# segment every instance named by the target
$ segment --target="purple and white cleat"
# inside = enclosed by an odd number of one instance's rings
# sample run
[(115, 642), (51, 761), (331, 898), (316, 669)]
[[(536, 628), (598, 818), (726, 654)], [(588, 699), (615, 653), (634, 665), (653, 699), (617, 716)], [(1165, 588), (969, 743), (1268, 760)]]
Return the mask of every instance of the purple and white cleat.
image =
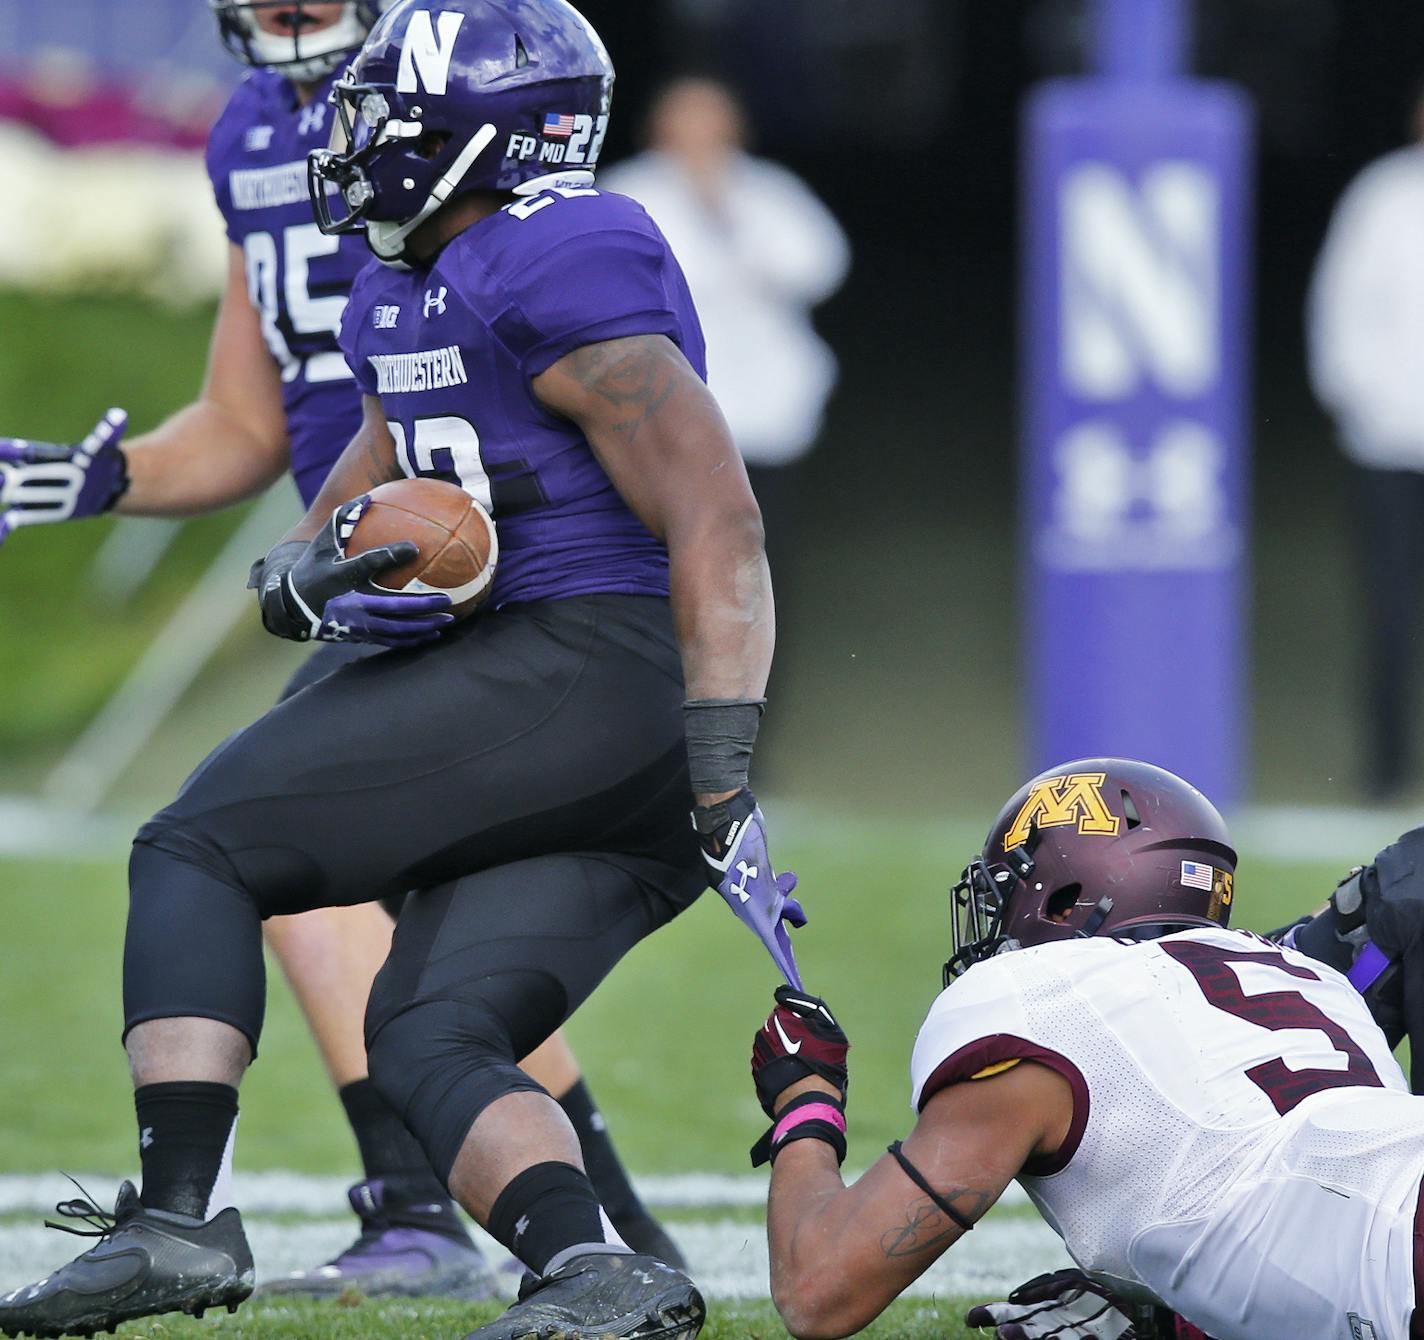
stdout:
[(500, 1296), (501, 1290), (490, 1264), (473, 1241), (450, 1200), (394, 1202), (380, 1179), (356, 1184), (348, 1192), (351, 1205), (361, 1222), (362, 1230), (356, 1241), (331, 1261), (312, 1270), (298, 1271), (261, 1284), (258, 1294), (336, 1297), (351, 1289), (368, 1296), (436, 1296), (479, 1302)]

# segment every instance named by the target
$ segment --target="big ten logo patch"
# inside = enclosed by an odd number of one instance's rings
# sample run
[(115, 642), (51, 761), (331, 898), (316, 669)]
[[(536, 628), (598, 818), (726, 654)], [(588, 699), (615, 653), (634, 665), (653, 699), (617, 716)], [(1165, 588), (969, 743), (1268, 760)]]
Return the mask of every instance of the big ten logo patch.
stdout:
[(1035, 827), (1043, 828), (1075, 825), (1082, 834), (1115, 835), (1119, 830), (1121, 820), (1109, 812), (1102, 795), (1106, 774), (1100, 773), (1077, 773), (1043, 780), (1034, 784), (1004, 838), (1003, 847), (1006, 852), (1024, 844)]

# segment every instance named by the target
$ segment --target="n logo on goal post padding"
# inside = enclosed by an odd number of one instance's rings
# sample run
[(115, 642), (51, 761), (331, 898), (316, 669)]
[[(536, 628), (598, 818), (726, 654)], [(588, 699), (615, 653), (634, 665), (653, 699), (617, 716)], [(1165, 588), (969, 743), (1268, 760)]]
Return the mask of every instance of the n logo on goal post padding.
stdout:
[(1240, 793), (1245, 715), (1246, 402), (1249, 373), (1245, 329), (1249, 208), (1249, 116), (1242, 97), (1224, 84), (1170, 78), (1056, 81), (1031, 98), (1026, 117), (1022, 514), (1025, 552), (1029, 764), (1038, 771), (1065, 759), (1117, 754), (1144, 758), (1180, 773), (1225, 805)]

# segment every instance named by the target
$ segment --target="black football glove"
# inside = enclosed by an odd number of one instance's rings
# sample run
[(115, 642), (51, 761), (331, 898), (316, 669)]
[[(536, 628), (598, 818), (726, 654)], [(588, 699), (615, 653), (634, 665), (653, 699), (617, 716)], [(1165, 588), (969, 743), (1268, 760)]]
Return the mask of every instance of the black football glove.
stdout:
[(965, 1315), (966, 1327), (992, 1329), (998, 1340), (1168, 1340), (1176, 1334), (1176, 1319), (1167, 1310), (1130, 1304), (1076, 1269), (1065, 1269), (1036, 1277), (1012, 1290), (1006, 1302), (977, 1305)]
[(419, 553), (417, 544), (401, 541), (347, 559), (344, 548), (370, 500), (365, 496), (335, 508), (330, 522), (310, 542), (292, 541), (280, 544), (251, 570), (248, 586), (257, 589), (264, 626), (274, 635), (296, 641), (370, 642), (388, 646), (409, 647), (435, 640), (452, 619), (448, 595), (385, 593), (365, 589), (377, 574), (415, 559)]

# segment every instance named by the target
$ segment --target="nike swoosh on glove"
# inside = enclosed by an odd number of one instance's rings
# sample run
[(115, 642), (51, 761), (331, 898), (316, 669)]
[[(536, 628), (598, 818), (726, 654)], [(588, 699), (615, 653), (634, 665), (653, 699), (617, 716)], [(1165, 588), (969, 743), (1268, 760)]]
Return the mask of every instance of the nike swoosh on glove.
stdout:
[(111, 409), (79, 445), (67, 445), (0, 437), (0, 537), (1, 545), (14, 529), (27, 525), (54, 523), (97, 516), (111, 510), (130, 485), (125, 454), (119, 445), (127, 429), (127, 415), (122, 409)]
[(1140, 1331), (1132, 1315), (1133, 1307), (1079, 1271), (1066, 1269), (1033, 1278), (1012, 1291), (1007, 1301), (976, 1306), (965, 1315), (965, 1326), (993, 1329), (998, 1340), (1156, 1340), (1155, 1336)]
[(275, 635), (296, 641), (368, 642), (390, 647), (412, 647), (436, 640), (444, 628), (453, 622), (448, 595), (377, 592), (366, 588), (377, 574), (415, 559), (420, 550), (411, 542), (398, 542), (348, 558), (344, 547), (369, 503), (368, 494), (335, 508), (330, 522), (309, 542), (293, 541), (279, 545), (252, 569), (248, 585), (258, 590), (264, 626)]
[(802, 985), (787, 927), (803, 927), (808, 919), (799, 902), (790, 896), (798, 881), (793, 871), (775, 875), (769, 858), (764, 817), (751, 790), (744, 788), (716, 806), (695, 808), (692, 818), (709, 872), (709, 882), (742, 922), (761, 940), (788, 983), (800, 991)]
[(849, 1041), (824, 1000), (783, 985), (775, 991), (776, 1006), (754, 1037), (751, 1059), (751, 1067), (759, 1101), (768, 1117), (774, 1117), (776, 1100), (788, 1086), (814, 1073), (837, 1087), (843, 1103), (847, 1095)]

